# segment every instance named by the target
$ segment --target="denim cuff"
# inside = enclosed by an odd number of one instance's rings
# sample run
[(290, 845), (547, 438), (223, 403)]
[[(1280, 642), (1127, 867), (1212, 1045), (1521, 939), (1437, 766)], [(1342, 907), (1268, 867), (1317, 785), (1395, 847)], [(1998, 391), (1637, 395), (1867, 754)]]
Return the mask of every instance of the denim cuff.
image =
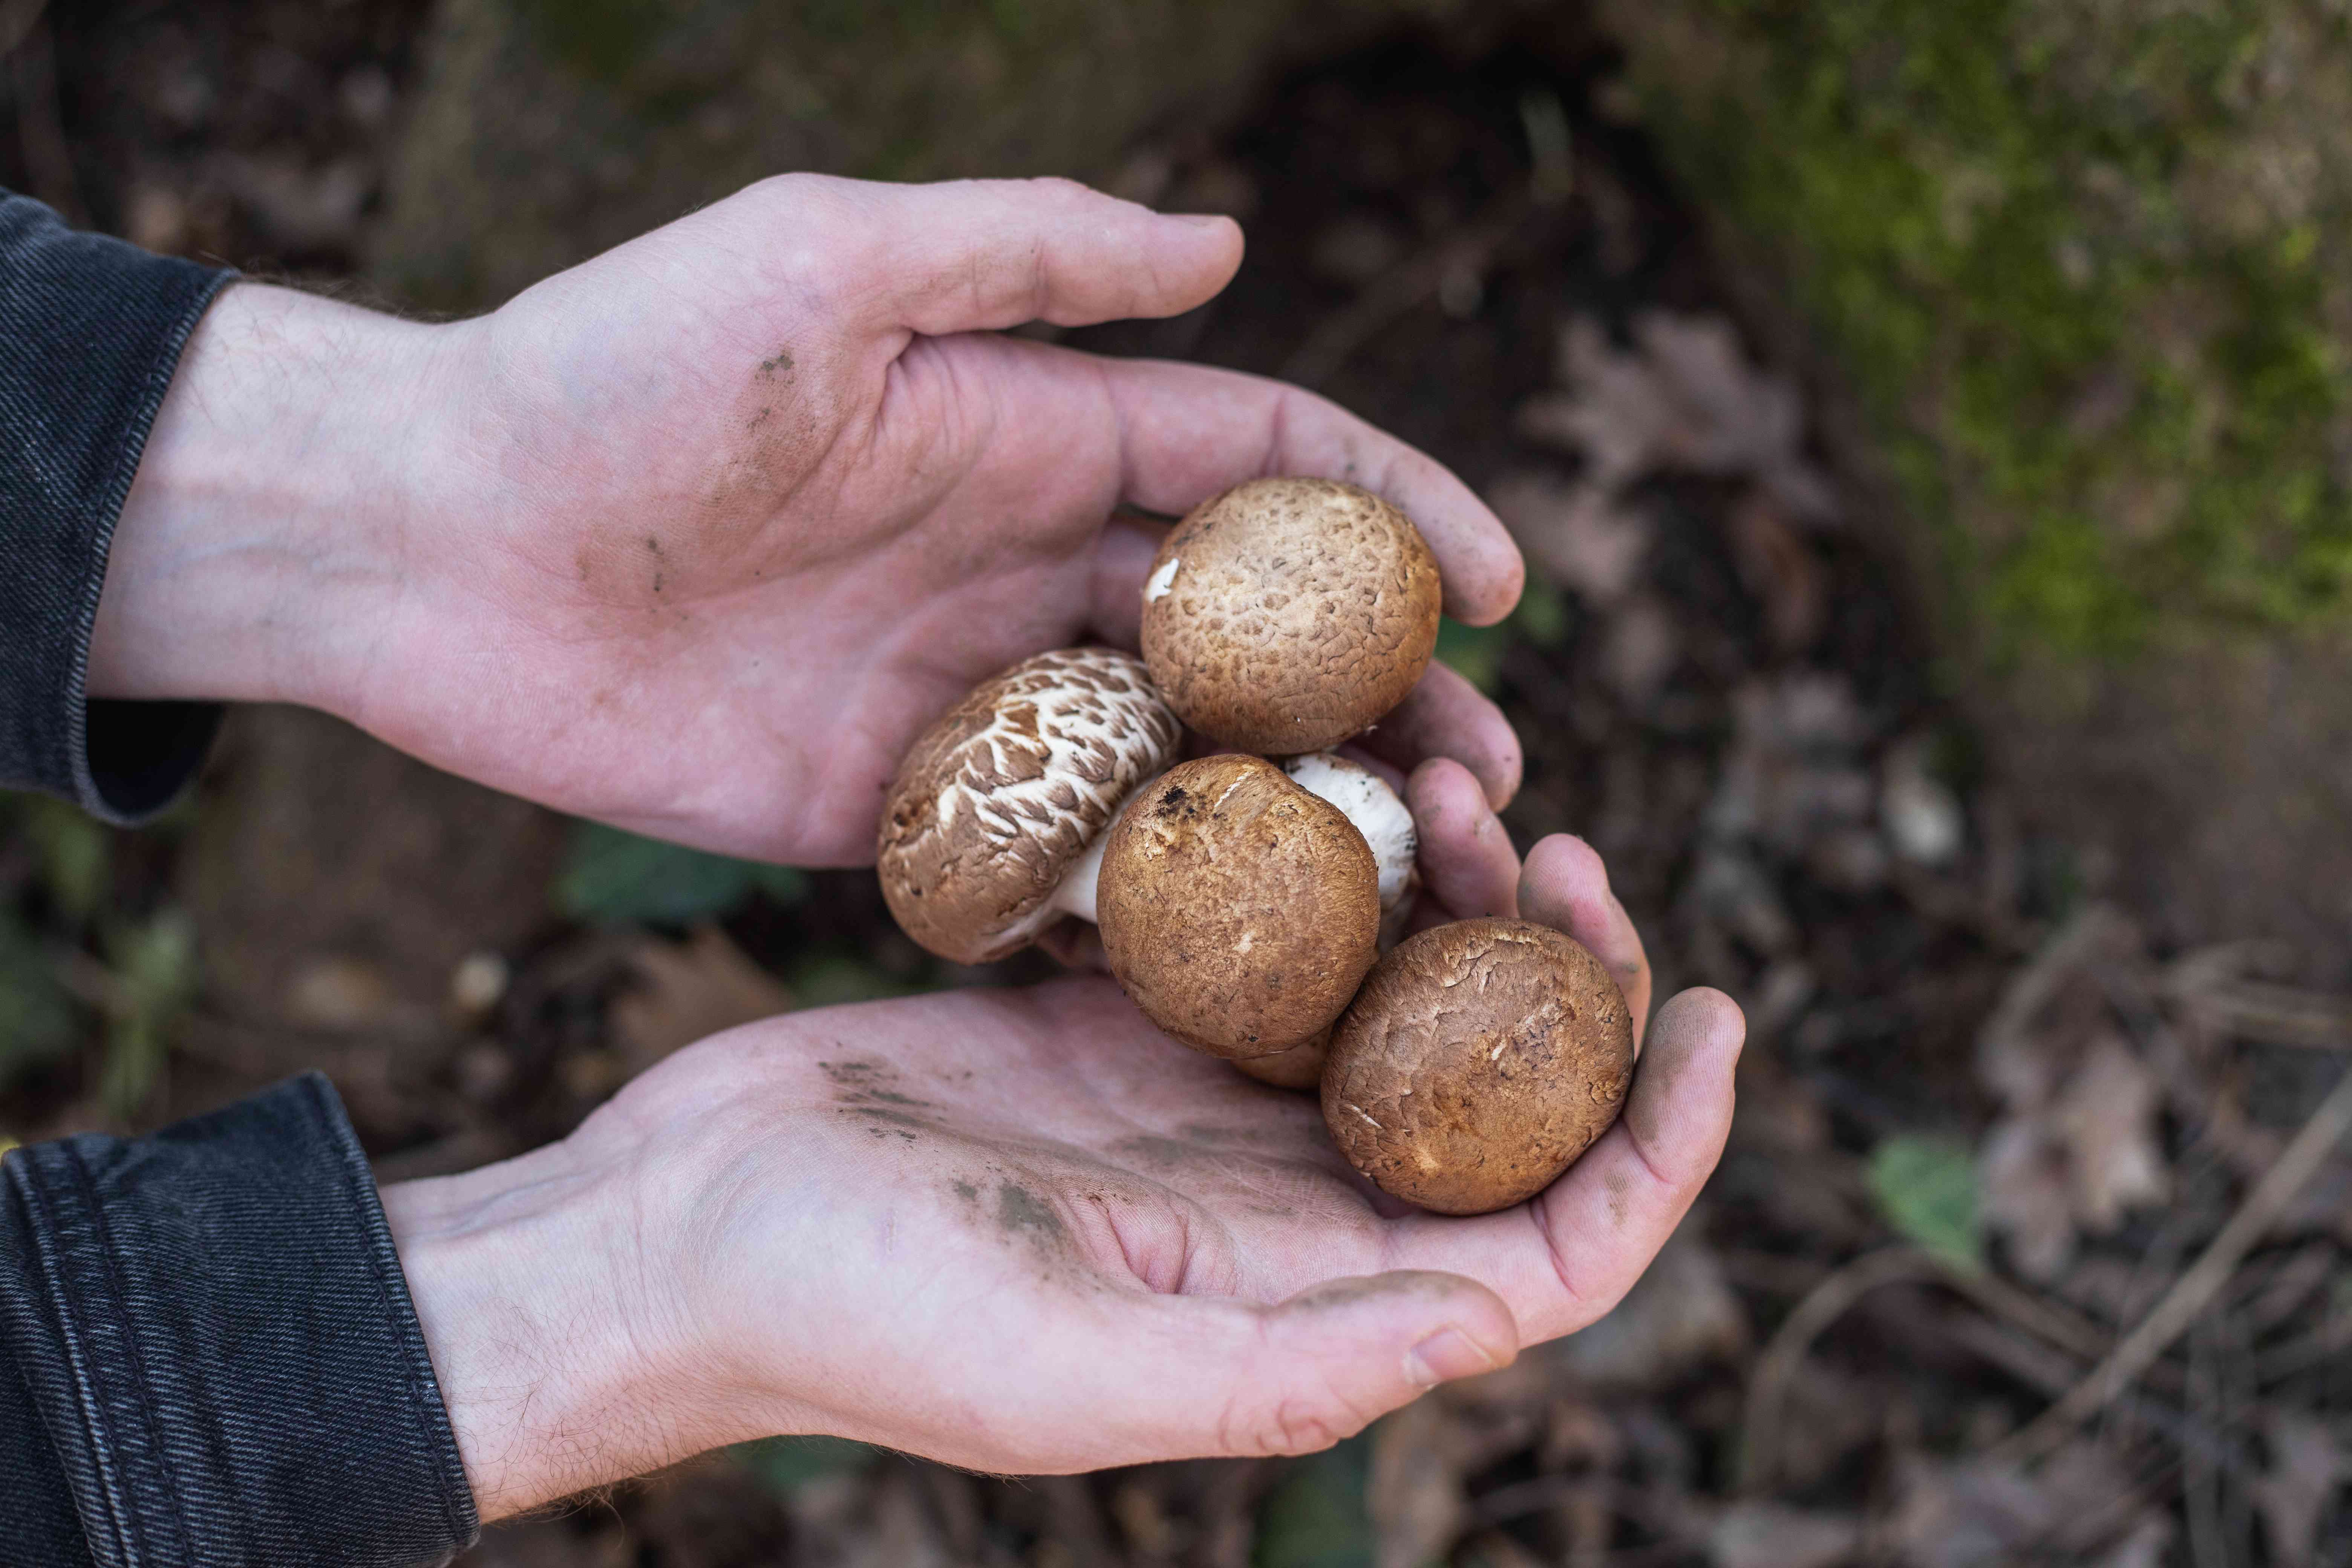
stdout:
[(134, 1141), (90, 1134), (15, 1151), (0, 1162), (0, 1349), (12, 1353), (71, 1500), (89, 1560), (101, 1568), (218, 1568), (232, 1564), (420, 1565), (444, 1563), (477, 1535), (478, 1518), (427, 1351), (365, 1160), (328, 1081), (310, 1073), (232, 1107)]
[(47, 206), (0, 189), (0, 787), (31, 787), (66, 797), (109, 822), (135, 823), (163, 809), (200, 767), (221, 718), (218, 707), (195, 703), (89, 701), (86, 691), (88, 653), (114, 528), (188, 336), (232, 274), (146, 253), (115, 239), (68, 230)]

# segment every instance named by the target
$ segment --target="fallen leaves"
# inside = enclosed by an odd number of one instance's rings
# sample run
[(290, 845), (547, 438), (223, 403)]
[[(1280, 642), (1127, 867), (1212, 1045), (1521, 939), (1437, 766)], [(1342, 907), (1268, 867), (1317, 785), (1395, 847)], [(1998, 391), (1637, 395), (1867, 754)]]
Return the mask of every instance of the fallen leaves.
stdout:
[(632, 945), (627, 961), (635, 983), (612, 1005), (610, 1016), (614, 1037), (627, 1059), (629, 1072), (641, 1071), (674, 1051), (711, 1035), (793, 1008), (793, 994), (777, 979), (745, 954), (715, 921), (698, 924), (683, 942), (647, 936)]
[(1983, 1216), (1990, 1229), (2005, 1238), (2012, 1264), (2030, 1279), (2053, 1281), (2074, 1258), (2082, 1236), (2112, 1233), (2132, 1210), (2162, 1202), (2171, 1190), (2160, 1139), (2161, 1084), (2132, 1041), (2122, 1032), (2099, 991), (2096, 971), (2137, 940), (2121, 918), (2095, 906), (2051, 941), (2041, 959), (2021, 974), (1979, 1041), (1979, 1076), (2004, 1107), (1982, 1144), (1979, 1167)]

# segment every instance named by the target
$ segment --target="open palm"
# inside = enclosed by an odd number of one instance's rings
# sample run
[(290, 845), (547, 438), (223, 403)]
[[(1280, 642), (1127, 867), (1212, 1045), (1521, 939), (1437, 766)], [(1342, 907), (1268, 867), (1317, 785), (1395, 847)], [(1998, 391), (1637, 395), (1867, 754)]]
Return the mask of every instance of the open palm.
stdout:
[[(1741, 1027), (1736, 1007), (1711, 991), (1675, 997), (1650, 1028), (1624, 1116), (1563, 1178), (1528, 1204), (1470, 1220), (1422, 1214), (1373, 1191), (1334, 1152), (1314, 1098), (1265, 1088), (1157, 1033), (1107, 980), (1083, 977), (1019, 991), (969, 991), (785, 1016), (703, 1041), (637, 1079), (562, 1144), (502, 1166), (385, 1194), (487, 1515), (727, 1442), (781, 1431), (837, 1433), (986, 1470), (1035, 1473), (1198, 1455), (1299, 1452), (1333, 1442), (1438, 1382), (1489, 1369), (1604, 1313), (1648, 1265), (1712, 1168), (1727, 1130)], [(1639, 943), (1589, 847), (1559, 837), (1536, 847), (1516, 890), (1520, 913), (1576, 934), (1621, 976), (1635, 1018), (1646, 1015), (1650, 983)], [(594, 1410), (596, 1444), (576, 1439), (573, 1409)], [(415, 1242), (436, 1230), (464, 1238), (446, 1254)], [(437, 1326), (467, 1319), (495, 1330), (468, 1337)]]
[[(1346, 478), (1390, 495), (1420, 521), (1444, 571), (1448, 611), (1475, 622), (1507, 614), (1520, 586), (1517, 554), (1489, 512), (1444, 468), (1318, 398), (1276, 384), (1202, 367), (1100, 359), (989, 331), (1036, 319), (1065, 324), (1183, 310), (1214, 294), (1239, 263), (1240, 233), (1228, 220), (1163, 217), (1062, 182), (991, 182), (911, 188), (791, 175), (758, 186), (534, 288), (488, 318), (450, 327), (433, 362), (448, 393), (427, 415), (433, 492), (412, 509), (400, 595), (368, 645), (374, 668), (349, 682), (351, 718), (426, 760), (560, 807), (723, 851), (815, 864), (866, 860), (886, 781), (915, 733), (972, 684), (1027, 654), (1092, 637), (1132, 644), (1154, 525), (1110, 521), (1120, 504), (1171, 514), (1242, 479), (1275, 470)], [(1496, 805), (1517, 786), (1517, 746), (1499, 715), (1459, 679), (1437, 669), (1382, 735), (1400, 765), (1443, 754), (1465, 762)]]

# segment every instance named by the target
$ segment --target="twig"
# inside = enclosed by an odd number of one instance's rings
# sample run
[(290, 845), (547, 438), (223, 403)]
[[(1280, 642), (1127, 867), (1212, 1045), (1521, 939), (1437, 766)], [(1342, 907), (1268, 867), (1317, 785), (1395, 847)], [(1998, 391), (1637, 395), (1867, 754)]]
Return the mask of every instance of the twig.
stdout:
[(2239, 980), (2174, 990), (2175, 1000), (2212, 1026), (2241, 1039), (2273, 1045), (2323, 1049), (2352, 1049), (2352, 1002), (2339, 996), (2263, 982)]
[[(2033, 1344), (1991, 1320), (1961, 1314), (1944, 1329), (1954, 1340), (2047, 1398), (2062, 1395), (2080, 1376), (2080, 1365), (2071, 1358)], [(2180, 1451), (2197, 1453), (2213, 1464), (2235, 1474), (2251, 1474), (2252, 1466), (2225, 1434), (2193, 1415), (2184, 1414), (2154, 1399), (2127, 1393), (2117, 1403), (2130, 1416), (2166, 1436)]]
[(2206, 1249), (2148, 1314), (2103, 1362), (2039, 1418), (1992, 1451), (1997, 1456), (2022, 1465), (2042, 1458), (2063, 1445), (2081, 1423), (2096, 1414), (2159, 1357), (2192, 1323), (2319, 1168), (2352, 1125), (2352, 1072), (2347, 1072)]
[(1790, 1312), (1758, 1359), (1746, 1403), (1736, 1489), (1739, 1495), (1759, 1495), (1771, 1484), (1772, 1445), (1780, 1428), (1788, 1391), (1812, 1342), (1870, 1291), (1885, 1285), (1907, 1282), (1940, 1285), (1967, 1298), (1987, 1312), (2084, 1361), (2095, 1361), (2110, 1350), (2112, 1338), (2091, 1321), (1990, 1274), (1966, 1271), (1914, 1247), (1899, 1246), (1863, 1256), (1821, 1279)]
[(1782, 1408), (1796, 1372), (1814, 1339), (1869, 1292), (1885, 1285), (1906, 1281), (1927, 1282), (1943, 1279), (1947, 1271), (1930, 1255), (1904, 1245), (1868, 1254), (1832, 1273), (1798, 1303), (1759, 1356), (1746, 1401), (1735, 1487), (1738, 1496), (1759, 1496), (1770, 1485), (1772, 1444), (1780, 1429)]
[(2068, 919), (2007, 986), (1979, 1034), (1977, 1051), (1979, 1063), (1994, 1060), (2019, 1044), (2040, 1013), (2058, 994), (2066, 982), (2104, 949), (2128, 945), (2134, 931), (2128, 920), (2111, 906), (2092, 902)]
[(1312, 387), (1325, 382), (1364, 342), (1440, 289), (1448, 273), (1466, 268), (1483, 274), (1499, 247), (1517, 227), (1531, 208), (1525, 192), (1516, 192), (1500, 199), (1469, 226), (1427, 247), (1365, 287), (1349, 304), (1327, 317), (1282, 366), (1281, 378)]
[(1599, 1495), (1612, 1511), (1687, 1550), (1706, 1538), (1686, 1499), (1670, 1503), (1604, 1475), (1538, 1475), (1498, 1489), (1469, 1501), (1463, 1517), (1464, 1534), (1495, 1526), (1584, 1496)]
[(2265, 1385), (2352, 1352), (2352, 1319), (2336, 1319), (2308, 1333), (2256, 1356), (2256, 1381)]

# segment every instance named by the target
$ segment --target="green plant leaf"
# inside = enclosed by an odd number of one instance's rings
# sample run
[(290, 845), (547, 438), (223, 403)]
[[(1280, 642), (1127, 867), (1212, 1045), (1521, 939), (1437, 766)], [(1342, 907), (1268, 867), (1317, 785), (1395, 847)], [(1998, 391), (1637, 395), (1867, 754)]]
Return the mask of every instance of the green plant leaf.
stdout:
[(81, 1021), (78, 1009), (58, 981), (52, 961), (34, 936), (8, 911), (0, 908), (0, 1086), (22, 1072), (57, 1059), (70, 1052), (80, 1036)]
[(572, 918), (599, 924), (644, 923), (675, 926), (729, 914), (758, 892), (783, 904), (798, 903), (809, 890), (805, 874), (796, 869), (729, 858), (646, 838), (598, 824), (582, 823), (575, 833), (567, 862), (554, 890), (559, 907)]
[(1967, 1148), (1949, 1139), (1899, 1134), (1880, 1143), (1872, 1154), (1866, 1174), (1867, 1184), (1884, 1217), (1895, 1230), (1933, 1255), (1970, 1271), (1981, 1268), (1982, 1250), (1974, 1161)]
[(1499, 682), (1501, 660), (1511, 637), (1508, 623), (1485, 627), (1473, 627), (1446, 617), (1441, 621), (1434, 655), (1482, 690), (1492, 694)]
[(68, 804), (41, 796), (25, 796), (17, 804), (22, 829), (39, 858), (41, 880), (58, 914), (76, 927), (83, 927), (100, 912), (111, 881), (111, 830)]
[(1253, 1568), (1369, 1568), (1374, 1561), (1376, 1540), (1367, 1504), (1370, 1439), (1360, 1435), (1324, 1452), (1296, 1461), (1261, 1506)]
[(778, 1436), (738, 1445), (730, 1450), (730, 1458), (754, 1474), (770, 1490), (787, 1496), (809, 1483), (829, 1476), (863, 1470), (876, 1461), (882, 1450), (852, 1440), (823, 1436)]
[(137, 1113), (161, 1081), (174, 1026), (195, 995), (200, 975), (194, 923), (184, 910), (166, 909), (146, 922), (110, 932), (108, 945), (112, 982), (105, 1056), (100, 1071), (99, 1096), (112, 1115), (126, 1121)]

